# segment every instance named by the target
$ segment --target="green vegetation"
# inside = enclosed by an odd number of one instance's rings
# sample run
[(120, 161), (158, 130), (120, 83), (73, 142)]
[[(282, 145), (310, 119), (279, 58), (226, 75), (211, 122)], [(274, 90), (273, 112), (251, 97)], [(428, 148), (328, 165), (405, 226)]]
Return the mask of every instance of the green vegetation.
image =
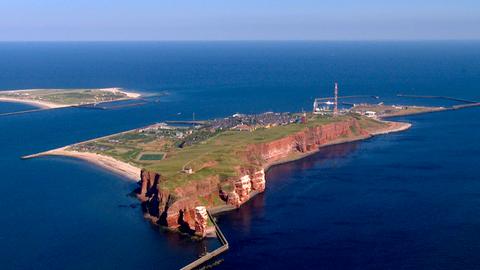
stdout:
[(74, 145), (70, 147), (70, 150), (85, 152), (91, 152), (110, 156), (121, 161), (132, 164), (139, 167), (143, 167), (153, 162), (158, 161), (163, 159), (165, 155), (165, 150), (171, 149), (173, 143), (163, 137), (166, 134), (171, 134), (172, 132), (168, 130), (159, 134), (146, 132), (139, 132), (138, 130), (134, 130), (114, 135), (88, 142)]
[[(72, 150), (93, 152), (110, 156), (119, 160), (153, 171), (161, 172), (162, 176), (169, 180), (163, 183), (171, 190), (192, 181), (213, 177), (218, 177), (222, 184), (222, 190), (230, 190), (234, 188), (227, 186), (229, 182), (221, 181), (237, 175), (239, 168), (252, 168), (256, 169), (262, 165), (264, 161), (259, 157), (255, 158), (250, 155), (250, 160), (246, 160), (245, 153), (250, 145), (274, 141), (296, 133), (306, 129), (334, 122), (347, 120), (353, 118), (357, 119), (362, 129), (374, 129), (382, 127), (384, 124), (373, 119), (351, 114), (337, 117), (311, 115), (306, 124), (296, 123), (276, 126), (269, 128), (262, 127), (252, 131), (218, 130), (212, 131), (208, 129), (184, 128), (171, 128), (159, 126), (154, 126), (127, 132), (72, 146)], [(353, 134), (360, 135), (357, 127), (350, 127)], [(184, 173), (185, 168), (191, 168), (194, 173)]]
[(161, 160), (163, 159), (165, 155), (164, 153), (159, 153), (161, 154), (142, 154), (139, 160), (143, 160), (150, 161)]
[(387, 125), (384, 123), (371, 118), (363, 117), (356, 115), (353, 116), (359, 121), (359, 123), (361, 128), (367, 130), (374, 130), (376, 129), (385, 127)]
[(210, 218), (208, 218), (207, 221), (207, 226), (209, 227), (213, 227), (214, 225), (214, 224)]
[[(261, 166), (242, 159), (242, 153), (245, 152), (248, 145), (268, 142), (276, 140), (301, 131), (307, 128), (330, 123), (332, 122), (345, 120), (352, 116), (342, 116), (337, 118), (333, 118), (328, 116), (315, 116), (308, 120), (308, 124), (292, 124), (267, 128), (261, 128), (252, 132), (242, 131), (224, 131), (200, 143), (181, 149), (177, 149), (169, 153), (169, 157), (161, 162), (155, 163), (146, 167), (147, 169), (160, 172), (170, 180), (166, 182), (167, 187), (174, 188), (185, 184), (191, 181), (202, 179), (209, 176), (218, 176), (221, 180), (237, 175), (237, 167), (244, 167)], [(186, 174), (181, 172), (185, 166), (191, 167), (195, 173), (191, 174)]]

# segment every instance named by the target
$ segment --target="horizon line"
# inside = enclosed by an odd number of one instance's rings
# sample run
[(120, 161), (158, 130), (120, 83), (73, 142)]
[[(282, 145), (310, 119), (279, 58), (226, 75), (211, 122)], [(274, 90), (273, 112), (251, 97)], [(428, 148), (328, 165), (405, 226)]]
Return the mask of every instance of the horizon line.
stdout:
[(42, 43), (55, 42), (62, 43), (60, 42), (69, 43), (96, 42), (100, 43), (105, 42), (105, 43), (112, 42), (178, 42), (437, 42), (441, 41), (445, 42), (480, 41), (480, 38), (458, 39), (438, 38), (440, 39), (152, 39), (124, 40), (120, 39), (104, 40), (52, 40), (0, 40), (0, 43), (24, 43), (35, 42)]

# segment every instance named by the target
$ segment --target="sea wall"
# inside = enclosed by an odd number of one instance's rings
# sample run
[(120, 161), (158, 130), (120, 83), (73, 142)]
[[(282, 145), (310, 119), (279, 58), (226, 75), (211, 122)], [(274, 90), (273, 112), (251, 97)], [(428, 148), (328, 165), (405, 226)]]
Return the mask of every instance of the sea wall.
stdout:
[(159, 173), (142, 170), (138, 196), (143, 203), (142, 204), (146, 216), (154, 222), (172, 228), (176, 228), (202, 236), (208, 231), (207, 225), (198, 206), (217, 207), (219, 203), (232, 207), (239, 207), (253, 196), (265, 190), (265, 168), (271, 164), (288, 158), (295, 154), (306, 154), (317, 151), (320, 146), (342, 139), (355, 138), (361, 136), (368, 136), (368, 132), (364, 131), (355, 119), (312, 127), (280, 139), (264, 143), (253, 144), (247, 147), (244, 152), (238, 153), (252, 166), (238, 169), (238, 176), (220, 182), (219, 177), (212, 177), (196, 181), (173, 190), (162, 188), (162, 181), (166, 181)]

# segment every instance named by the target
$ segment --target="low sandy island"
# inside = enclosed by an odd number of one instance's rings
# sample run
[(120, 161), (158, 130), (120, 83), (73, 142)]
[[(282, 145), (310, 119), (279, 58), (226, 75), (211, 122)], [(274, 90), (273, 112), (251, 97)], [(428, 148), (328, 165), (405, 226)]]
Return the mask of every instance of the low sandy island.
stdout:
[[(44, 156), (66, 156), (81, 159), (102, 167), (116, 173), (124, 176), (132, 180), (136, 181), (140, 180), (140, 176), (141, 168), (135, 166), (108, 156), (87, 152), (83, 152), (67, 150), (72, 145), (44, 152), (23, 157), (22, 158), (26, 159)], [(389, 124), (385, 128), (372, 132), (368, 135), (358, 136), (350, 138), (344, 138), (333, 141), (321, 146), (323, 147), (332, 145), (357, 141), (369, 138), (373, 136), (403, 131), (409, 129), (412, 125), (409, 123), (402, 122), (382, 121)], [(269, 167), (299, 159), (317, 153), (320, 148), (315, 151), (311, 151), (306, 153), (303, 153), (286, 158), (267, 165), (265, 169), (268, 170)], [(97, 140), (99, 138), (91, 140)]]
[[(0, 97), (0, 102), (8, 102), (21, 103), (31, 105), (43, 109), (50, 109), (70, 107), (74, 106), (83, 105), (81, 104), (64, 104), (42, 101), (35, 99), (22, 98)], [(141, 94), (133, 92), (129, 92), (125, 91), (121, 88), (100, 88), (91, 90), (95, 90), (106, 91), (114, 93), (123, 93), (127, 97), (114, 100), (112, 101), (117, 101), (140, 98)], [(21, 90), (13, 90), (1, 91), (0, 94), (11, 93), (16, 93), (36, 91), (51, 90), (62, 90), (60, 89), (25, 89)], [(109, 100), (105, 102), (110, 102)]]

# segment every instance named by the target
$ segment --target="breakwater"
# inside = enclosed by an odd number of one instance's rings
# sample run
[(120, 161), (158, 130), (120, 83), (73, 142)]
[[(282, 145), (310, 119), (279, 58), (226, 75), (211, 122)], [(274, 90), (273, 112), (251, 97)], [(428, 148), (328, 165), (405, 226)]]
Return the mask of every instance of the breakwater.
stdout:
[(208, 262), (212, 259), (225, 252), (229, 249), (229, 244), (225, 237), (223, 233), (220, 229), (218, 225), (208, 210), (207, 212), (208, 216), (211, 221), (214, 225), (216, 233), (217, 236), (221, 244), (221, 246), (211, 252), (208, 252), (203, 256), (199, 258), (185, 266), (180, 269), (182, 270), (188, 270), (195, 269), (203, 265)]
[(9, 116), (23, 114), (38, 112), (42, 111), (51, 110), (54, 108), (39, 108), (41, 109), (36, 109), (28, 110), (13, 112), (2, 113), (1, 112), (0, 117), (6, 116)]
[(473, 103), (478, 103), (480, 102), (461, 98), (459, 98), (447, 96), (426, 95), (419, 95), (401, 94), (397, 94), (398, 97), (416, 98), (431, 99), (441, 99), (454, 101), (466, 103), (470, 103), (475, 104)]
[[(141, 98), (139, 102), (123, 104), (116, 104), (120, 101), (125, 101), (123, 100), (119, 100), (104, 102), (95, 103), (77, 104), (68, 105), (50, 108), (43, 108), (45, 107), (40, 108), (11, 112), (0, 113), (0, 117), (17, 115), (24, 114), (40, 112), (49, 110), (53, 110), (67, 108), (93, 109), (99, 110), (118, 109), (129, 107), (141, 106), (146, 104), (150, 101)], [(109, 103), (112, 106), (108, 106)], [(17, 103), (22, 103), (21, 101)]]
[[(88, 104), (77, 105), (71, 106), (76, 108), (93, 109), (104, 110), (113, 109), (117, 109), (121, 108), (130, 107), (140, 106), (144, 105), (148, 103), (148, 101), (142, 101), (138, 102), (125, 104), (121, 104), (108, 106), (108, 104), (112, 104), (112, 102), (111, 102), (106, 103), (108, 102), (97, 104), (94, 103)], [(115, 101), (113, 102), (114, 104), (115, 102)]]

